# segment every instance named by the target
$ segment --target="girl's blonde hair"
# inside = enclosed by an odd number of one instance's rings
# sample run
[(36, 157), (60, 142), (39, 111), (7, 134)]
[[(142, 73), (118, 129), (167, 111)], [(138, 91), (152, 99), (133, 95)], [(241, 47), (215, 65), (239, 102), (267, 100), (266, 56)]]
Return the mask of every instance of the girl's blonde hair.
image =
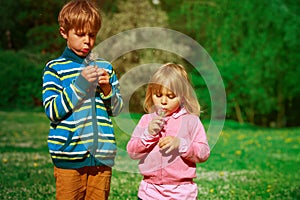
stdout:
[(200, 114), (200, 105), (198, 101), (194, 91), (190, 83), (187, 73), (185, 69), (182, 65), (178, 64), (171, 63), (167, 63), (158, 68), (154, 73), (151, 78), (147, 87), (145, 99), (144, 104), (144, 108), (146, 112), (154, 112), (154, 104), (152, 98), (153, 93), (159, 90), (163, 87), (168, 89), (172, 91), (176, 96), (180, 97), (181, 101), (181, 106), (184, 106), (187, 111), (192, 114), (199, 116)]
[(58, 19), (59, 25), (67, 32), (73, 28), (77, 31), (82, 31), (82, 32), (86, 31), (97, 32), (100, 30), (102, 21), (100, 13), (96, 5), (95, 1), (89, 0), (73, 0), (64, 5), (59, 14)]

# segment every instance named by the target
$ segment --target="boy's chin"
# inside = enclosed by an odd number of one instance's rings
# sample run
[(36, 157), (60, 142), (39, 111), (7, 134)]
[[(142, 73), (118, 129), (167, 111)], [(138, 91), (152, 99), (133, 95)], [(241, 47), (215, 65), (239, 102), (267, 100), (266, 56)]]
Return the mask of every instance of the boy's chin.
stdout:
[(79, 51), (81, 52), (75, 52), (78, 56), (82, 57), (86, 57), (87, 56), (89, 52), (83, 52)]

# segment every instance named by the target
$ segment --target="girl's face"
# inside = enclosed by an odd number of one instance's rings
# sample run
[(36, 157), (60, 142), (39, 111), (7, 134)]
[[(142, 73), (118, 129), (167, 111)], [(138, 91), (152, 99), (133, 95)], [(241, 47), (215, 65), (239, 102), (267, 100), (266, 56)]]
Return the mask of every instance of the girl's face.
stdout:
[(180, 106), (180, 97), (176, 96), (172, 91), (163, 87), (159, 89), (155, 89), (152, 94), (152, 100), (155, 106), (163, 110), (165, 116), (168, 116), (175, 112)]
[(60, 27), (60, 32), (63, 37), (63, 38), (67, 40), (67, 44), (69, 48), (79, 56), (81, 57), (85, 57), (91, 51), (94, 46), (96, 39), (97, 32), (91, 32), (83, 31), (81, 32), (74, 29), (69, 30), (67, 34), (62, 27), (61, 29)]

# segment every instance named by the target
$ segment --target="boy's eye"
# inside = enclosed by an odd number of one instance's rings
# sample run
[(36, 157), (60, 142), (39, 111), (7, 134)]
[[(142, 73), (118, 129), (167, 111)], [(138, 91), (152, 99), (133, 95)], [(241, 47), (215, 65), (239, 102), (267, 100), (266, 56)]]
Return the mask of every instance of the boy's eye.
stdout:
[[(85, 37), (83, 36), (87, 35), (87, 33), (81, 32), (77, 32), (76, 35), (80, 37)], [(94, 33), (88, 33), (88, 36), (92, 38), (96, 37), (96, 34)]]
[(85, 35), (85, 33), (76, 33), (77, 36), (81, 37)]

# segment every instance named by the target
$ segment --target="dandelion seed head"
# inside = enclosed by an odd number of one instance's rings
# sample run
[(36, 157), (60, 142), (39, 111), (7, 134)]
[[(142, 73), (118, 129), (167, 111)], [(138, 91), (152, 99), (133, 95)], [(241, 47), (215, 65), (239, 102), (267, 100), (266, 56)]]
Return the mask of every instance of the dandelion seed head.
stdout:
[(98, 58), (98, 54), (95, 52), (91, 52), (89, 55), (89, 59), (92, 61), (94, 61)]
[(98, 57), (98, 54), (94, 52), (90, 52), (86, 58), (85, 57), (84, 64), (87, 66), (96, 61)]

